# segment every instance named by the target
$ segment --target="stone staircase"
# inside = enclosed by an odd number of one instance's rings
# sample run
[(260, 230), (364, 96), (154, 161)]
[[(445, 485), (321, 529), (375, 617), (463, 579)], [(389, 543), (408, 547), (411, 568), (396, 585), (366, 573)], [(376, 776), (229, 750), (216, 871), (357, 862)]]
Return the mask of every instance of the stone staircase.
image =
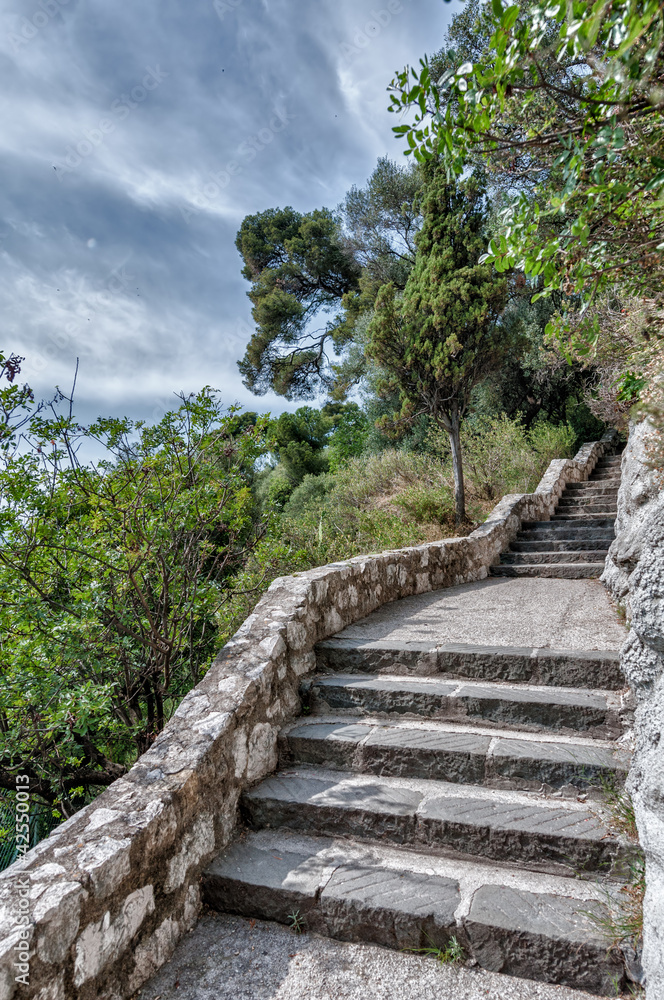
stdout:
[(568, 484), (549, 522), (524, 522), (509, 550), (501, 555), (500, 564), (491, 568), (492, 576), (530, 576), (576, 578), (599, 578), (604, 568), (604, 562), (614, 536), (614, 524), (617, 511), (617, 497), (620, 480), (621, 455), (601, 458), (587, 481)]
[[(623, 782), (630, 759), (617, 743), (626, 725), (618, 650), (490, 647), (460, 643), (365, 641), (356, 628), (317, 644), (317, 672), (302, 688), (303, 715), (279, 735), (279, 771), (242, 795), (240, 806), (245, 828), (238, 840), (212, 862), (203, 875), (204, 900), (216, 910), (285, 923), (346, 941), (371, 942), (395, 949), (447, 948), (454, 937), (470, 962), (491, 970), (612, 996), (625, 982), (621, 953), (609, 949), (602, 925), (608, 915), (607, 903), (619, 894), (632, 849), (612, 828), (598, 785)], [(526, 526), (500, 573), (597, 576), (615, 513), (616, 461), (606, 458), (589, 483), (568, 488), (551, 523)], [(492, 588), (523, 586), (517, 581), (495, 581)]]

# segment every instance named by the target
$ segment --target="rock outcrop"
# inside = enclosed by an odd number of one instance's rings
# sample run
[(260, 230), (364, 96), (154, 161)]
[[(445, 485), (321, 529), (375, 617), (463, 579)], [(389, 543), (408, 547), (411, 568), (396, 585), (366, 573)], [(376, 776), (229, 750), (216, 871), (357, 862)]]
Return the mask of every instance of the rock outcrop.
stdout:
[(628, 784), (633, 800), (640, 840), (646, 856), (646, 894), (644, 902), (644, 939), (643, 964), (649, 998), (664, 997), (664, 600), (664, 475), (649, 468), (645, 454), (645, 441), (650, 430), (648, 421), (631, 426), (629, 440), (623, 456), (615, 540), (610, 549), (602, 579), (614, 597), (624, 605), (630, 625), (630, 633), (622, 651), (621, 665), (637, 700), (635, 723), (635, 751)]

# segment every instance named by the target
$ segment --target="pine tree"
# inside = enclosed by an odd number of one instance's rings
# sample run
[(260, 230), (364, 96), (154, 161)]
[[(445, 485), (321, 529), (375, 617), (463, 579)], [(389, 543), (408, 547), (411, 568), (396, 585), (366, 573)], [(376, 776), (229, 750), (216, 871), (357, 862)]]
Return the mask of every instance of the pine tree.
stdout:
[(417, 238), (416, 261), (401, 297), (391, 283), (382, 286), (376, 301), (375, 314), (369, 328), (367, 353), (383, 369), (378, 388), (386, 393), (397, 391), (401, 405), (400, 419), (409, 420), (425, 412), (449, 434), (453, 462), (456, 518), (458, 525), (466, 519), (460, 432), (461, 422), (468, 409), (473, 388), (499, 365), (511, 343), (499, 320), (506, 301), (506, 279), (498, 277), (492, 267), (477, 262), (485, 249), (485, 229), (489, 207), (481, 175), (450, 183), (441, 169), (434, 169), (422, 201), (423, 226)]

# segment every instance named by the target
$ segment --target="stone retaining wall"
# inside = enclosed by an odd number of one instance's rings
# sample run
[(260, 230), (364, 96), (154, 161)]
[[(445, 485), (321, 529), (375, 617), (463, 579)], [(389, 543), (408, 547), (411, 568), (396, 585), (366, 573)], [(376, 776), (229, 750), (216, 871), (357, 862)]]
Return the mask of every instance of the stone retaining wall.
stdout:
[(664, 997), (664, 585), (664, 477), (654, 472), (646, 465), (644, 443), (651, 427), (645, 422), (630, 425), (630, 436), (623, 455), (615, 540), (609, 551), (602, 580), (616, 599), (624, 603), (631, 630), (621, 653), (621, 666), (637, 699), (635, 722), (635, 750), (628, 783), (634, 806), (640, 841), (646, 856), (647, 889), (644, 904), (644, 945), (642, 962), (647, 984), (647, 995), (654, 1000)]
[[(300, 679), (315, 668), (313, 645), (388, 602), (419, 593), (483, 579), (525, 520), (548, 520), (566, 484), (587, 479), (599, 457), (615, 444), (612, 431), (599, 442), (584, 445), (573, 460), (553, 461), (534, 494), (504, 496), (485, 523), (470, 535), (349, 560), (276, 580), (237, 633), (224, 647), (203, 680), (185, 698), (162, 733), (131, 770), (0, 876), (0, 1000), (31, 998), (39, 1000), (126, 1000), (170, 957), (179, 939), (196, 923), (200, 907), (199, 878), (203, 866), (230, 841), (236, 827), (240, 792), (275, 769), (277, 730), (299, 712)], [(29, 984), (16, 985), (29, 950)]]

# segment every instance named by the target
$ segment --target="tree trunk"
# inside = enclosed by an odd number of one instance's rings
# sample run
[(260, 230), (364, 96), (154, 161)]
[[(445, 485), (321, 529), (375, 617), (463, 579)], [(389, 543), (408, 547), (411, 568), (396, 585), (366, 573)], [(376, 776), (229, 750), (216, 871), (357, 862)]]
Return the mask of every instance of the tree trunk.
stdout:
[(453, 466), (455, 501), (455, 522), (458, 527), (466, 520), (464, 483), (460, 437), (460, 415), (455, 411), (450, 416), (450, 425), (448, 432), (451, 448)]

